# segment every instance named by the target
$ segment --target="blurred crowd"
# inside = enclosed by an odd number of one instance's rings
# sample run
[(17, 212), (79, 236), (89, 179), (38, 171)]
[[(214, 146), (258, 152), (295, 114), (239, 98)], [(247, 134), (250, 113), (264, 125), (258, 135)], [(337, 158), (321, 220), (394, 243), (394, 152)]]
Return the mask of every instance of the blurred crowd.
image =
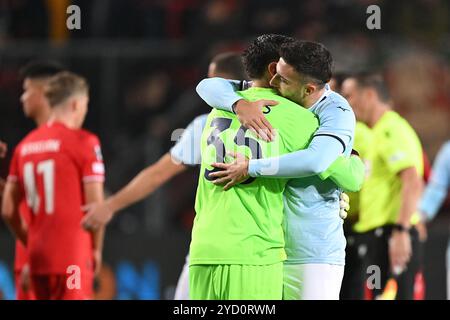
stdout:
[[(133, 0), (126, 1), (110, 0), (37, 0), (33, 1), (21, 0), (1, 0), (0, 5), (0, 35), (3, 42), (10, 39), (49, 38), (59, 39), (74, 38), (136, 38), (168, 40), (188, 39), (206, 43), (227, 39), (238, 39), (248, 34), (258, 34), (270, 32), (291, 34), (301, 38), (319, 38), (323, 36), (361, 33), (367, 17), (366, 8), (370, 5), (376, 4), (380, 6), (382, 14), (382, 27), (380, 32), (385, 34), (400, 33), (408, 37), (434, 42), (449, 30), (449, 5), (447, 1), (434, 0), (396, 1), (368, 0), (329, 0), (325, 1), (261, 0)], [(73, 4), (78, 5), (82, 10), (83, 19), (81, 32), (71, 33), (61, 28), (61, 24), (65, 24), (66, 16), (64, 9)]]

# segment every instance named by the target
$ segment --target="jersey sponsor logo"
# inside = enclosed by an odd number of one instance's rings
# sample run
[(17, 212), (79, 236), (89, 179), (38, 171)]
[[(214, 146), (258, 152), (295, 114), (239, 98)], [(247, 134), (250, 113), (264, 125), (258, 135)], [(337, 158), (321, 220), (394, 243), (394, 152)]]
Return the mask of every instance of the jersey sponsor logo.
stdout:
[(31, 154), (43, 153), (50, 152), (59, 152), (61, 143), (61, 141), (59, 140), (49, 139), (51, 140), (46, 140), (28, 143), (24, 144), (21, 150), (21, 156), (25, 156)]
[(92, 165), (92, 172), (96, 174), (101, 174), (102, 176), (105, 172), (105, 168), (103, 163), (101, 162), (94, 162)]

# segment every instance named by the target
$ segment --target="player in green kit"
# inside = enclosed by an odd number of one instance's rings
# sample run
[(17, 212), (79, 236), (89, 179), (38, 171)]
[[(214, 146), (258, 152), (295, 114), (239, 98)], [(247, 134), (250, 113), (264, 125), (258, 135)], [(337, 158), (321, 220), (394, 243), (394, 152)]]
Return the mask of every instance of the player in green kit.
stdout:
[(213, 184), (209, 174), (214, 171), (211, 164), (215, 162), (227, 162), (227, 153), (239, 153), (253, 159), (271, 157), (306, 148), (318, 126), (318, 121), (313, 113), (278, 95), (269, 85), (269, 81), (275, 72), (276, 60), (268, 52), (277, 52), (280, 45), (291, 39), (281, 36), (272, 36), (265, 41), (256, 41), (244, 52), (244, 62), (249, 76), (253, 81), (253, 87), (240, 93), (245, 99), (252, 100), (264, 99), (278, 101), (277, 108), (267, 107), (265, 111), (268, 120), (278, 131), (274, 141), (266, 142), (258, 138), (239, 123), (237, 116), (229, 112), (214, 110), (209, 114), (202, 137), (202, 160), (195, 206), (196, 212), (190, 249), (190, 281), (191, 299), (281, 299), (283, 290), (283, 262), (286, 258), (282, 225), (283, 217), (283, 192), (288, 179), (252, 178), (224, 193), (222, 186)]

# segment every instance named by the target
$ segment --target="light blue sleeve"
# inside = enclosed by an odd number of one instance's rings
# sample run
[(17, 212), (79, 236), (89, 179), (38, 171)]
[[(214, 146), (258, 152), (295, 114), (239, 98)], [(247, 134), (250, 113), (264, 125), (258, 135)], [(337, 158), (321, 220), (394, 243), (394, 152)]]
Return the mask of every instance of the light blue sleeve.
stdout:
[(335, 93), (333, 91), (321, 102), (309, 109), (318, 116), (320, 125), (307, 149), (298, 151), (278, 157), (254, 160), (250, 160), (249, 165), (249, 172), (250, 176), (255, 177), (263, 176), (268, 177), (286, 177), (290, 178), (299, 177), (303, 177), (320, 174), (328, 168), (337, 158), (340, 154), (350, 155), (352, 150), (354, 133), (356, 122), (355, 116), (353, 111), (346, 100)]
[(327, 136), (318, 136), (312, 140), (307, 149), (294, 152), (277, 157), (253, 160), (249, 160), (249, 175), (253, 177), (261, 177), (259, 176), (278, 178), (282, 177), (287, 178), (305, 177), (319, 174), (327, 169), (337, 158), (342, 152), (342, 144), (334, 138)]
[(182, 131), (181, 136), (175, 132), (172, 137), (177, 141), (175, 145), (171, 148), (170, 153), (173, 160), (179, 163), (192, 166), (197, 165), (201, 163), (201, 138), (202, 132), (205, 126), (208, 114), (204, 114), (197, 117), (188, 125), (186, 129)]
[(445, 199), (447, 195), (450, 184), (450, 140), (441, 149), (438, 154), (434, 163), (430, 180), (421, 199), (419, 208), (421, 212), (426, 215), (427, 220), (431, 220), (434, 218)]
[(328, 136), (332, 136), (342, 144), (344, 155), (350, 155), (353, 147), (354, 133), (355, 132), (356, 120), (355, 114), (345, 98), (334, 92), (331, 92), (325, 99), (323, 103), (319, 103), (317, 106), (313, 106), (310, 110), (318, 116), (320, 125), (314, 136), (319, 136), (323, 135)]
[(232, 105), (239, 100), (244, 99), (235, 92), (244, 89), (244, 81), (233, 80), (229, 80), (215, 77), (216, 78), (208, 78), (203, 80), (197, 85), (196, 90), (199, 96), (210, 106), (214, 108), (226, 111), (232, 112)]

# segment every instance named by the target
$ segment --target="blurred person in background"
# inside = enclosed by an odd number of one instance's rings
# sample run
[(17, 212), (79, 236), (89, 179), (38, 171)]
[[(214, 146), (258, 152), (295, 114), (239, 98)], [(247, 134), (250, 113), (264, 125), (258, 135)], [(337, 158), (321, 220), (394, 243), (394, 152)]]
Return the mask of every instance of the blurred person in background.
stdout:
[[(87, 228), (95, 228), (100, 225), (106, 225), (113, 217), (118, 212), (143, 199), (151, 194), (169, 180), (184, 171), (190, 166), (195, 166), (201, 163), (200, 144), (200, 140), (206, 121), (207, 114), (203, 114), (195, 118), (187, 127), (184, 131), (181, 137), (168, 153), (164, 155), (155, 163), (144, 169), (124, 187), (113, 195), (107, 198), (105, 202), (86, 206), (87, 214), (83, 221), (83, 225)], [(243, 79), (247, 78), (244, 68), (242, 64), (241, 54), (234, 52), (225, 52), (217, 55), (211, 60), (208, 69), (208, 77), (241, 78)], [(189, 276), (188, 272), (189, 268), (188, 255), (177, 284), (174, 300), (189, 300)]]
[(20, 99), (22, 103), (25, 116), (33, 120), (38, 127), (47, 122), (50, 117), (51, 112), (51, 108), (45, 95), (45, 88), (50, 78), (60, 72), (65, 70), (64, 67), (56, 62), (48, 61), (33, 61), (22, 68), (20, 72), (23, 79), (23, 93)]
[[(151, 121), (151, 134), (158, 139), (165, 139), (171, 130), (185, 125), (185, 119), (191, 119), (203, 111), (205, 106), (203, 101), (202, 101), (191, 87), (189, 87), (183, 91), (169, 107), (165, 109), (163, 113), (154, 117)], [(225, 51), (214, 56), (210, 62), (208, 68), (208, 78), (218, 74), (227, 79), (232, 79), (231, 75), (240, 75), (240, 79), (244, 79), (247, 77), (242, 66), (241, 58), (234, 51)], [(220, 60), (220, 64), (216, 62)]]
[(377, 266), (381, 273), (381, 287), (377, 287), (375, 281), (372, 291), (374, 298), (379, 298), (390, 278), (396, 279), (398, 287), (395, 298), (399, 300), (407, 299), (412, 300), (414, 296), (414, 284), (416, 275), (420, 268), (419, 251), (419, 237), (415, 226), (420, 219), (416, 209), (422, 190), (423, 183), (422, 178), (424, 169), (421, 143), (414, 130), (405, 119), (391, 109), (388, 92), (380, 75), (368, 73), (362, 73), (346, 79), (342, 86), (342, 92), (354, 109), (358, 120), (366, 124), (371, 130), (372, 138), (365, 155), (368, 166), (367, 177), (360, 193), (359, 214), (358, 221), (354, 227), (355, 231), (364, 235), (367, 242), (367, 254), (365, 258), (365, 266)]
[[(340, 300), (360, 300), (364, 298), (364, 274), (362, 274), (362, 266), (363, 258), (367, 251), (367, 247), (358, 233), (352, 229), (358, 220), (359, 208), (359, 192), (348, 192), (350, 208), (349, 206), (348, 214), (344, 222), (344, 232), (347, 242), (346, 249), (344, 274), (340, 296)], [(367, 150), (370, 146), (372, 137), (370, 128), (362, 122), (358, 121), (356, 123), (353, 149), (357, 152), (362, 160), (365, 161)], [(349, 76), (345, 73), (334, 73), (329, 83), (331, 89), (341, 94), (342, 84), (344, 80)]]
[[(98, 138), (91, 133), (81, 129), (88, 109), (88, 84), (84, 78), (68, 72), (61, 72), (50, 78), (45, 87), (45, 96), (51, 108), (51, 114), (48, 122), (34, 130), (23, 139), (15, 149), (4, 193), (4, 200), (2, 204), (2, 216), (14, 234), (27, 248), (33, 292), (36, 299), (43, 300), (92, 299), (94, 274), (98, 272), (101, 266), (101, 262), (104, 228), (89, 233), (82, 229), (80, 225), (83, 214), (81, 207), (83, 203), (98, 202), (103, 200), (104, 167)], [(19, 211), (24, 200), (26, 200), (25, 208), (29, 217), (29, 223), (25, 224)]]
[[(368, 248), (365, 234), (353, 229), (358, 221), (359, 212), (360, 192), (348, 192), (350, 207), (347, 217), (344, 224), (344, 230), (347, 241), (346, 252), (346, 262), (344, 275), (341, 292), (340, 296), (342, 300), (360, 300), (368, 298), (367, 293), (364, 289), (365, 288), (366, 270), (364, 270), (364, 263)], [(369, 162), (365, 160), (371, 145), (373, 144), (373, 136), (370, 128), (361, 121), (357, 121), (355, 129), (355, 139), (354, 148), (358, 153), (361, 158), (366, 164), (367, 171), (369, 167)], [(424, 282), (422, 270), (416, 275), (415, 284), (415, 292), (414, 299), (420, 300), (424, 300)], [(426, 239), (426, 229), (423, 223), (419, 222), (416, 226), (421, 244), (421, 254), (423, 254), (423, 244)], [(424, 161), (425, 169), (424, 181), (426, 182), (427, 163)], [(421, 263), (423, 257), (421, 256)]]
[[(421, 213), (421, 217), (424, 222), (429, 222), (435, 217), (447, 196), (450, 186), (450, 141), (447, 141), (441, 148), (434, 163), (430, 179), (419, 204), (419, 209)], [(447, 299), (450, 300), (450, 241), (447, 248)]]
[[(50, 61), (32, 61), (23, 67), (20, 71), (21, 76), (23, 80), (23, 93), (20, 99), (23, 106), (23, 111), (26, 117), (32, 119), (38, 128), (49, 120), (51, 113), (51, 108), (45, 95), (45, 88), (52, 76), (64, 70), (63, 66), (56, 62)], [(14, 269), (16, 289), (16, 298), (19, 300), (34, 300), (34, 295), (31, 285), (30, 272), (28, 261), (28, 255), (26, 249), (21, 242), (17, 239), (16, 244)], [(19, 210), (24, 223), (29, 224), (30, 218), (26, 209), (26, 202), (24, 198), (19, 206)]]
[[(3, 160), (6, 156), (8, 149), (8, 147), (6, 143), (1, 140), (0, 141), (0, 160)], [(3, 193), (6, 182), (3, 178), (0, 177), (0, 209), (2, 205)], [(0, 299), (3, 299), (3, 293), (0, 289)], [(17, 278), (18, 277), (15, 277), (15, 281)]]
[[(347, 218), (344, 224), (344, 232), (347, 240), (346, 253), (346, 262), (344, 275), (340, 297), (343, 300), (361, 300), (367, 298), (365, 287), (365, 271), (363, 267), (364, 258), (367, 253), (367, 244), (363, 234), (355, 231), (354, 227), (358, 220), (359, 210), (359, 200), (360, 192), (348, 192), (350, 207)], [(372, 138), (371, 129), (361, 121), (356, 121), (355, 136), (354, 148), (364, 162), (366, 157), (368, 150), (372, 144)], [(342, 82), (350, 75), (344, 73), (334, 74), (330, 82), (330, 87), (334, 90), (341, 93)], [(425, 242), (426, 236), (426, 231), (425, 227), (421, 222), (416, 225), (421, 243)], [(424, 280), (420, 271), (415, 282), (415, 288), (423, 288)], [(427, 182), (429, 165), (424, 151), (424, 181)], [(424, 290), (419, 290), (415, 289), (415, 299), (424, 299)]]
[[(354, 230), (354, 226), (358, 222), (359, 214), (360, 192), (348, 192), (350, 207), (348, 211), (348, 215), (344, 223), (344, 232), (347, 240), (346, 253), (346, 262), (340, 298), (343, 300), (362, 300), (365, 296), (364, 285), (365, 287), (365, 270), (363, 270), (363, 264), (364, 258), (367, 253), (367, 246), (362, 235)], [(361, 121), (357, 121), (355, 128), (355, 138), (353, 147), (357, 152), (366, 165), (366, 175), (367, 173), (367, 158), (368, 150), (372, 144), (372, 133), (370, 128)]]
[(348, 75), (349, 74), (343, 73), (333, 73), (332, 77), (329, 82), (330, 89), (340, 94), (341, 94), (342, 84), (346, 77), (347, 79)]
[[(0, 140), (0, 159), (2, 159), (6, 156), (7, 150), (7, 144), (4, 142)], [(5, 180), (1, 178), (0, 179), (0, 206), (1, 208), (1, 204), (2, 196), (5, 184)]]
[(121, 125), (125, 125), (126, 133), (132, 134), (135, 138), (142, 135), (146, 135), (149, 130), (158, 138), (160, 137), (159, 132), (166, 132), (168, 124), (163, 125), (162, 121), (149, 123), (149, 119), (157, 118), (161, 119), (162, 115), (166, 108), (172, 104), (176, 96), (173, 92), (177, 92), (173, 81), (166, 70), (160, 68), (151, 70), (143, 76), (138, 76), (133, 74), (132, 81), (126, 84), (124, 104), (125, 108)]
[(233, 52), (225, 52), (216, 55), (211, 61), (208, 68), (208, 78), (221, 77), (227, 79), (234, 79), (237, 75), (242, 79), (246, 79), (247, 77), (245, 70), (242, 64), (242, 59), (240, 54)]
[(7, 149), (7, 144), (4, 142), (0, 140), (0, 158), (4, 158), (6, 155), (8, 148)]

